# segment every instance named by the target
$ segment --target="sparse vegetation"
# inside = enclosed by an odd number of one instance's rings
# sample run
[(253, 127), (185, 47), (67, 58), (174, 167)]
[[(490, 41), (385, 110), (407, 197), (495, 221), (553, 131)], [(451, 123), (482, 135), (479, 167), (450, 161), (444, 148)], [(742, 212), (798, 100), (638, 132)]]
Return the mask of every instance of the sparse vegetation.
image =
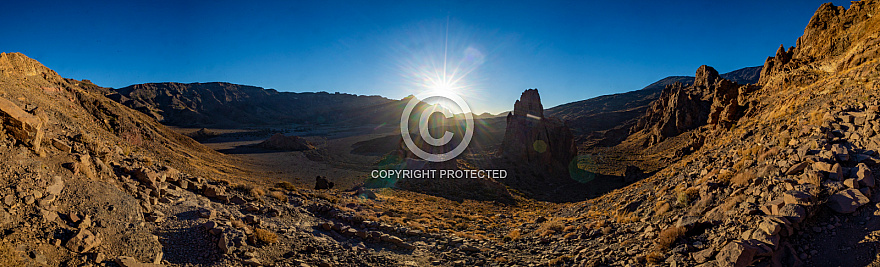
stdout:
[(746, 170), (741, 172), (740, 172), (735, 175), (730, 179), (730, 183), (733, 185), (738, 186), (744, 186), (748, 185), (756, 178), (756, 174), (754, 171), (750, 170)]
[(283, 202), (287, 202), (288, 198), (286, 194), (280, 191), (270, 191), (268, 194), (269, 196), (274, 198), (278, 200)]
[(292, 183), (285, 181), (277, 183), (276, 182), (275, 187), (278, 188), (283, 189), (289, 191), (295, 191), (296, 189), (296, 188)]
[(572, 258), (571, 255), (568, 255), (566, 254), (553, 259), (548, 262), (548, 265), (559, 265), (563, 264), (567, 261), (568, 261)]
[(564, 229), (564, 222), (559, 219), (555, 218), (545, 222), (537, 229), (537, 233), (541, 236), (547, 236), (559, 233)]
[(519, 239), (521, 235), (521, 233), (520, 229), (513, 229), (506, 235), (503, 237), (503, 241), (507, 242), (509, 241), (513, 241)]
[(658, 264), (666, 258), (663, 257), (663, 253), (656, 251), (652, 251), (645, 256), (645, 260), (649, 263), (656, 264)]
[(278, 235), (273, 232), (261, 228), (257, 228), (255, 229), (254, 230), (254, 235), (258, 241), (259, 241), (266, 244), (272, 244), (278, 242)]
[(672, 244), (674, 244), (678, 239), (684, 235), (685, 229), (681, 227), (672, 226), (663, 230), (662, 230), (656, 240), (655, 239), (656, 248), (661, 251), (664, 251), (670, 248)]

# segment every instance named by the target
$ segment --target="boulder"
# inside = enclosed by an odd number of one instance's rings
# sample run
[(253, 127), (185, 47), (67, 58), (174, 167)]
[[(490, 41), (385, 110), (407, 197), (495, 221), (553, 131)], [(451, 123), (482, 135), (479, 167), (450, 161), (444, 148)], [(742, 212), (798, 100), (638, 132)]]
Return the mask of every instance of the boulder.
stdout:
[(224, 194), (223, 188), (219, 187), (215, 185), (206, 185), (203, 190), (203, 195), (210, 198), (216, 198)]
[(730, 242), (722, 248), (716, 257), (717, 262), (719, 266), (740, 267), (750, 266), (754, 258), (758, 251), (758, 248), (746, 243), (739, 241), (733, 241), (735, 242)]
[(802, 173), (806, 167), (810, 165), (810, 163), (808, 162), (801, 162), (792, 166), (787, 170), (785, 174), (788, 175), (794, 175)]
[(783, 193), (783, 199), (786, 204), (790, 204), (807, 205), (811, 203), (814, 197), (802, 191), (790, 190)]
[(795, 204), (786, 204), (779, 210), (777, 215), (784, 217), (790, 221), (795, 224), (799, 223), (805, 219), (807, 215), (805, 208), (803, 206)]
[(318, 176), (317, 175), (316, 180), (315, 189), (318, 190), (328, 189), (332, 189), (335, 184), (334, 183), (329, 181), (326, 177)]
[(830, 208), (836, 212), (841, 213), (851, 213), (861, 206), (866, 204), (870, 202), (868, 198), (862, 194), (859, 190), (853, 189), (848, 189), (837, 193), (829, 197), (827, 204)]
[(62, 191), (64, 187), (64, 183), (61, 177), (59, 176), (53, 176), (50, 181), (49, 184), (46, 188), (46, 192), (51, 195), (59, 195)]
[(31, 146), (36, 150), (39, 151), (43, 136), (43, 122), (37, 117), (28, 113), (13, 103), (3, 98), (0, 98), (0, 120), (5, 127), (4, 128), (16, 139)]
[(86, 229), (80, 229), (78, 233), (73, 237), (66, 242), (65, 247), (74, 252), (78, 253), (82, 253), (87, 252), (101, 243), (102, 239)]
[(868, 187), (873, 188), (875, 185), (875, 180), (872, 173), (871, 169), (864, 163), (860, 163), (851, 171), (855, 173), (855, 176), (860, 186)]

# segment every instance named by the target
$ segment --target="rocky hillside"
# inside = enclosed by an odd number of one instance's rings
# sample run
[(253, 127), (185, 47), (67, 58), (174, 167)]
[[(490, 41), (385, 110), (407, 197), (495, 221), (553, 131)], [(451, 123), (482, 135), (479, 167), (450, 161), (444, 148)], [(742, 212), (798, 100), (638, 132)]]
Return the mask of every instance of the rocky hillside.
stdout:
[[(650, 103), (658, 99), (666, 86), (679, 83), (686, 87), (694, 82), (694, 76), (670, 76), (653, 83), (639, 90), (623, 93), (602, 96), (560, 105), (546, 110), (547, 115), (561, 118), (571, 127), (573, 132), (580, 137), (580, 143), (590, 146), (612, 146), (622, 141), (639, 118), (644, 115)], [(721, 74), (722, 78), (742, 84), (757, 83), (762, 66), (744, 68), (727, 73)]]
[[(742, 266), (871, 266), (880, 264), (876, 251), (880, 225), (880, 193), (875, 175), (880, 168), (880, 123), (877, 118), (880, 111), (880, 61), (877, 57), (880, 33), (880, 1), (852, 2), (850, 9), (825, 4), (819, 8), (794, 47), (780, 50), (764, 64), (758, 86), (738, 85), (719, 77), (707, 66), (700, 67), (693, 86), (676, 85), (666, 88), (663, 97), (652, 105), (658, 113), (648, 113), (645, 120), (658, 132), (645, 149), (657, 149), (695, 134), (705, 143), (650, 177), (592, 200), (567, 207), (558, 216), (567, 220), (561, 227), (575, 226), (571, 258), (591, 266), (599, 265)], [(563, 247), (570, 243), (562, 236), (551, 242)]]
[[(0, 266), (281, 266), (423, 266), (443, 262), (451, 264), (453, 256), (437, 257), (445, 246), (480, 244), (473, 236), (466, 240), (447, 230), (427, 232), (421, 224), (405, 224), (394, 210), (400, 198), (409, 201), (428, 198), (423, 195), (399, 197), (394, 192), (379, 194), (362, 188), (351, 192), (303, 189), (284, 182), (273, 184), (260, 178), (237, 158), (220, 154), (168, 129), (146, 115), (104, 97), (110, 90), (98, 87), (87, 81), (64, 79), (38, 62), (18, 53), (1, 53), (0, 58), (0, 163), (0, 240)], [(475, 213), (472, 209), (455, 208), (431, 213), (450, 220)], [(450, 207), (454, 202), (428, 201)], [(470, 226), (456, 228), (464, 232)]]
[(211, 83), (158, 83), (138, 84), (114, 90), (107, 96), (127, 106), (150, 115), (164, 124), (188, 127), (214, 126), (271, 125), (278, 125), (295, 123), (312, 124), (343, 122), (382, 122), (394, 113), (399, 117), (400, 112), (393, 103), (398, 102), (381, 97), (322, 92), (314, 93), (302, 93), (280, 92), (273, 89), (219, 82)]

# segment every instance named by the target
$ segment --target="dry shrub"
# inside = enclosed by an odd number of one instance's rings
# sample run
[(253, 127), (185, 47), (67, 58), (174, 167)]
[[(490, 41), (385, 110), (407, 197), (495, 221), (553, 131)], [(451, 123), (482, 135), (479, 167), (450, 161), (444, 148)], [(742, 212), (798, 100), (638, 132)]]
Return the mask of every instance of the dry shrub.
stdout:
[(755, 172), (751, 170), (746, 170), (748, 171), (743, 171), (738, 173), (731, 178), (730, 181), (731, 184), (737, 186), (744, 186), (748, 185), (756, 178), (756, 174)]
[(814, 125), (821, 125), (823, 121), (824, 114), (821, 110), (817, 110), (812, 112), (808, 115), (809, 120), (809, 124)]
[(548, 264), (549, 265), (559, 265), (564, 264), (564, 263), (572, 258), (570, 255), (563, 255), (549, 261)]
[(258, 198), (264, 195), (265, 195), (265, 191), (263, 189), (259, 188), (254, 188), (250, 190), (249, 193), (252, 197)]
[(640, 220), (640, 219), (636, 214), (625, 212), (626, 213), (621, 213), (617, 215), (615, 219), (617, 223), (618, 223), (622, 224), (635, 222)]
[(502, 240), (505, 241), (511, 241), (519, 239), (521, 235), (521, 233), (520, 229), (515, 229), (511, 231), (508, 234), (504, 236)]
[(264, 229), (258, 228), (254, 230), (254, 234), (257, 240), (264, 243), (269, 244), (275, 243), (278, 242), (278, 236), (273, 232)]
[(733, 168), (738, 171), (741, 170), (743, 170), (745, 167), (749, 167), (745, 164), (750, 164), (752, 160), (752, 157), (749, 155), (743, 157), (733, 165)]
[(766, 159), (775, 155), (779, 152), (779, 148), (778, 147), (774, 147), (772, 148), (758, 156), (758, 161), (763, 161), (768, 160)]
[(562, 220), (557, 219), (553, 219), (548, 221), (542, 224), (537, 231), (541, 236), (546, 236), (554, 234), (561, 232), (564, 228), (565, 226)]
[(294, 191), (296, 188), (292, 183), (285, 181), (274, 184), (276, 188), (278, 188), (290, 191)]
[(408, 224), (410, 227), (418, 230), (425, 231), (426, 229), (422, 224), (416, 221), (409, 221)]
[(656, 264), (658, 264), (664, 260), (666, 258), (664, 258), (662, 253), (657, 251), (653, 251), (645, 256), (645, 260), (649, 263)]
[(234, 189), (243, 192), (248, 192), (255, 188), (255, 186), (251, 184), (230, 184), (229, 186)]
[(686, 228), (682, 227), (671, 226), (671, 227), (665, 229), (661, 231), (655, 242), (659, 250), (665, 250), (669, 248), (676, 240), (684, 235)]
[(286, 194), (280, 191), (272, 191), (268, 193), (268, 195), (280, 201), (285, 202), (289, 199), (288, 198)]
[(661, 201), (657, 203), (654, 208), (655, 216), (661, 216), (663, 215), (671, 209), (671, 205), (668, 203), (664, 201)]
[(737, 196), (730, 197), (721, 205), (721, 209), (725, 211), (729, 211), (733, 209), (735, 207), (743, 200), (744, 196), (742, 195), (735, 195)]
[(678, 191), (676, 195), (676, 205), (680, 207), (686, 206), (699, 196), (699, 188), (695, 187), (691, 187), (684, 190)]
[(316, 193), (315, 197), (323, 199), (328, 201), (332, 203), (337, 203), (339, 202), (339, 198), (337, 197), (327, 193), (322, 192), (317, 194)]
[(735, 173), (725, 170), (719, 172), (718, 179), (719, 181), (725, 183), (729, 183), (734, 174)]

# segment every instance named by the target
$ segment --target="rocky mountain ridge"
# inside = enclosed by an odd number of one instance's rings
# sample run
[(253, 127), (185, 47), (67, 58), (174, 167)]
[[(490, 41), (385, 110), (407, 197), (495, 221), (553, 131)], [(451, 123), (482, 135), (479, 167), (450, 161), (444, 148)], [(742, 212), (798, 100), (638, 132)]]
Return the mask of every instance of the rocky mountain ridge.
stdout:
[[(558, 117), (563, 120), (571, 126), (580, 143), (590, 146), (611, 146), (625, 139), (632, 127), (636, 124), (639, 117), (643, 116), (649, 107), (650, 103), (659, 98), (665, 86), (680, 82), (684, 87), (693, 83), (695, 76), (670, 76), (653, 83), (639, 90), (623, 93), (602, 96), (560, 105), (546, 110), (547, 115)], [(719, 75), (723, 78), (742, 84), (757, 83), (762, 66), (744, 68)]]
[(279, 92), (273, 89), (266, 89), (258, 87), (220, 82), (187, 84), (170, 82), (160, 83), (138, 84), (114, 90), (108, 94), (110, 98), (125, 105), (150, 115), (165, 124), (189, 127), (214, 126), (277, 125), (296, 123), (313, 124), (358, 121), (376, 122), (388, 118), (387, 112), (399, 114), (400, 110), (392, 110), (396, 101), (377, 96), (365, 96), (327, 92), (304, 93)]

